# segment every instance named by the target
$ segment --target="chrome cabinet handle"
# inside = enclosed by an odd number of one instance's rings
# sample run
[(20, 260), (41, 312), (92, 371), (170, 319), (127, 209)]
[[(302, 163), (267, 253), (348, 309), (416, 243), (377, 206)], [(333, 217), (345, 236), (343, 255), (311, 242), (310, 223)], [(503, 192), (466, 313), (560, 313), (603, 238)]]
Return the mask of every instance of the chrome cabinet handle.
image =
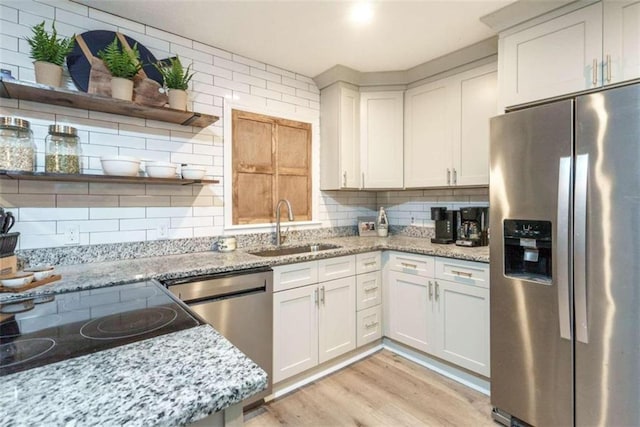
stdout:
[(433, 296), (433, 292), (432, 285), (433, 285), (431, 281), (427, 282), (429, 283), (429, 300), (431, 301)]
[(470, 278), (472, 277), (472, 273), (459, 271), (455, 270), (452, 270), (452, 273), (458, 276), (465, 276)]
[(587, 300), (587, 278), (586, 274), (587, 264), (586, 258), (587, 244), (587, 210), (588, 172), (589, 158), (587, 153), (576, 156), (575, 181), (574, 231), (575, 235), (574, 242), (574, 293), (575, 327), (577, 341), (588, 344), (589, 340), (588, 333)]
[(369, 286), (364, 288), (364, 292), (370, 292), (375, 290), (378, 289), (378, 286)]
[(365, 327), (368, 329), (373, 327), (379, 324), (379, 322), (377, 321), (373, 321), (375, 322), (372, 322), (365, 324)]
[(556, 262), (557, 274), (558, 310), (560, 333), (561, 338), (571, 340), (569, 285), (569, 232), (571, 185), (571, 163), (572, 161), (570, 157), (562, 157), (559, 162), (557, 227), (557, 234), (556, 238), (557, 250), (557, 264)]
[(598, 82), (597, 77), (597, 71), (598, 63), (597, 59), (593, 59), (592, 72), (592, 80), (593, 86), (596, 86)]
[(447, 185), (451, 185), (451, 172), (449, 168), (447, 168)]
[(439, 293), (439, 285), (437, 281), (435, 283), (435, 300), (438, 301), (439, 299), (440, 294)]
[(318, 289), (315, 289), (314, 292), (314, 303), (315, 305), (319, 305), (318, 302)]
[(417, 265), (416, 264), (412, 264), (403, 262), (401, 262), (401, 264), (404, 268), (408, 268), (417, 269)]
[(323, 305), (325, 305), (325, 286), (322, 286), (321, 289), (320, 300)]
[(347, 185), (347, 171), (344, 171), (343, 174), (343, 187), (346, 187)]
[(453, 170), (453, 185), (456, 185), (457, 183), (457, 172), (455, 168)]
[(364, 263), (364, 266), (374, 266), (378, 263), (375, 261), (371, 261), (373, 262), (368, 262)]
[(611, 55), (609, 54), (606, 55), (607, 65), (607, 76), (606, 78), (608, 83), (610, 83), (612, 79), (611, 72)]

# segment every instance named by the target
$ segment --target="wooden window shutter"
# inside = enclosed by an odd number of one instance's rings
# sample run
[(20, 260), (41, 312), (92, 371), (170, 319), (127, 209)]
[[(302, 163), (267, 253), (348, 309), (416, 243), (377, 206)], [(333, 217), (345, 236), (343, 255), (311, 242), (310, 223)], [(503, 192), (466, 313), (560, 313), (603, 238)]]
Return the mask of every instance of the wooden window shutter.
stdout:
[(233, 135), (232, 148), (232, 193), (233, 225), (275, 222), (275, 207), (279, 199), (288, 199), (291, 203), (296, 221), (311, 220), (312, 212), (311, 195), (312, 191), (311, 142), (311, 124), (236, 110), (232, 110)]

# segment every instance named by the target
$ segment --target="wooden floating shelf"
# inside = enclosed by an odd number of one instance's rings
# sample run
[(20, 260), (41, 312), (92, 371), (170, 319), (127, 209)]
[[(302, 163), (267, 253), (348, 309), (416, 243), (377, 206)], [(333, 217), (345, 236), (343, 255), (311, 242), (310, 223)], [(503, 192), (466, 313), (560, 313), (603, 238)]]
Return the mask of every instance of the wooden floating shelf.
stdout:
[(91, 94), (29, 82), (0, 78), (0, 97), (38, 102), (61, 106), (115, 114), (178, 124), (185, 126), (206, 127), (218, 121), (220, 117), (201, 113), (177, 110), (164, 107), (154, 107), (141, 105), (136, 103), (95, 94)]
[(175, 178), (158, 178), (135, 176), (120, 176), (104, 175), (82, 174), (64, 174), (37, 172), (24, 172), (0, 170), (0, 178), (22, 180), (50, 181), (73, 182), (85, 182), (116, 183), (145, 184), (189, 185), (198, 184), (218, 184), (219, 180), (209, 180), (203, 179), (199, 180)]

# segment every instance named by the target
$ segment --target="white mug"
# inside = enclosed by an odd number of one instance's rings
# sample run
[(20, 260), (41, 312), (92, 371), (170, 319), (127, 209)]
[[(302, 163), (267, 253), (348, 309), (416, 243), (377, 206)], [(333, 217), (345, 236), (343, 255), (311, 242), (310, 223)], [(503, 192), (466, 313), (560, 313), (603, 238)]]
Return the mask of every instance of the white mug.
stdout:
[(235, 237), (225, 236), (219, 238), (218, 243), (218, 250), (221, 252), (230, 252), (236, 250), (237, 244), (236, 238)]

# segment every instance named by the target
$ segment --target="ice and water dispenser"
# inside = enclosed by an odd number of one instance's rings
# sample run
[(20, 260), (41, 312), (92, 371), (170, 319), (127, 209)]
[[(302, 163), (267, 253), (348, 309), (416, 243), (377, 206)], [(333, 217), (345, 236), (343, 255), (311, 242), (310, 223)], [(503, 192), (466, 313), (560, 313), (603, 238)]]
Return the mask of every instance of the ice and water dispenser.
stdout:
[(548, 221), (543, 221), (512, 219), (504, 219), (504, 276), (550, 285), (552, 281), (552, 223)]

